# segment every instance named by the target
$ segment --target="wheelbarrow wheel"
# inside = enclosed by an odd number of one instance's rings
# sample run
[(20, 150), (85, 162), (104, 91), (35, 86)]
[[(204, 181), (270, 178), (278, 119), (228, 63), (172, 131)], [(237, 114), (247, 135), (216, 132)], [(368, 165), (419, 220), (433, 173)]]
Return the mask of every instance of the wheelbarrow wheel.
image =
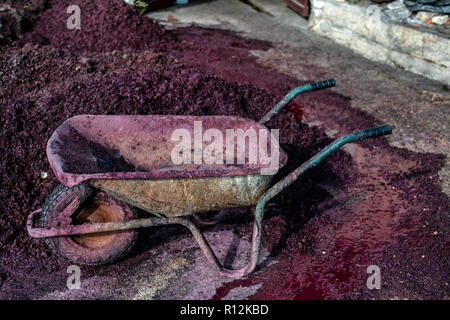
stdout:
[[(67, 187), (63, 185), (59, 185), (47, 199), (43, 208), (40, 221), (41, 227), (47, 228), (54, 227), (65, 224), (80, 224), (92, 222), (120, 222), (130, 220), (136, 218), (136, 213), (129, 205), (103, 192), (99, 191), (87, 184), (83, 183), (73, 187)], [(102, 265), (109, 264), (125, 256), (131, 249), (137, 238), (137, 231), (133, 229), (128, 230), (62, 237), (56, 237), (46, 238), (45, 241), (54, 253), (67, 259), (77, 264), (88, 265)], [(82, 204), (76, 211), (69, 216), (64, 216), (64, 210), (77, 196)]]

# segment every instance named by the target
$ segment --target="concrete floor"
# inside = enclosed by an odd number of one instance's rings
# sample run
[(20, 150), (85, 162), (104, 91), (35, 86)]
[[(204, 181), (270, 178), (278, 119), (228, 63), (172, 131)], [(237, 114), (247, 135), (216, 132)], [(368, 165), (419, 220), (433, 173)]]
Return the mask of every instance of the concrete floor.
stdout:
[[(153, 18), (163, 21), (168, 28), (176, 28), (188, 25), (195, 25), (236, 31), (244, 37), (270, 41), (274, 47), (266, 51), (251, 51), (259, 63), (300, 80), (325, 79), (338, 75), (335, 91), (351, 98), (351, 107), (367, 112), (383, 123), (391, 123), (396, 131), (389, 139), (391, 145), (419, 152), (445, 154), (448, 158), (450, 151), (449, 109), (450, 105), (450, 94), (447, 86), (395, 68), (370, 61), (346, 48), (325, 39), (309, 30), (307, 21), (290, 10), (280, 1), (252, 0), (259, 10), (241, 1), (235, 0), (218, 0), (214, 1), (192, 1), (190, 5), (174, 7), (148, 14)], [(79, 290), (66, 290), (49, 293), (40, 299), (64, 298), (169, 299), (210, 299), (219, 287), (232, 280), (218, 276), (213, 269), (203, 267), (208, 264), (189, 233), (171, 232), (179, 230), (175, 226), (144, 235), (140, 245), (144, 254), (140, 254), (125, 262), (130, 266), (127, 274), (115, 274), (108, 268), (96, 276), (83, 280), (83, 287)], [(243, 257), (250, 245), (248, 239), (238, 239), (229, 226), (218, 225), (204, 233), (220, 256), (226, 256), (231, 242), (237, 245), (234, 261), (244, 261)], [(260, 288), (258, 284), (232, 289), (224, 299), (244, 299), (254, 294)], [(326, 127), (329, 133), (334, 131), (333, 123), (324, 123), (320, 116), (307, 109), (304, 116), (306, 123)], [(440, 174), (442, 188), (448, 196), (450, 191), (450, 165), (449, 160)], [(267, 258), (268, 252), (263, 247), (261, 260), (266, 266), (278, 262)], [(319, 100), (316, 107), (321, 107)]]

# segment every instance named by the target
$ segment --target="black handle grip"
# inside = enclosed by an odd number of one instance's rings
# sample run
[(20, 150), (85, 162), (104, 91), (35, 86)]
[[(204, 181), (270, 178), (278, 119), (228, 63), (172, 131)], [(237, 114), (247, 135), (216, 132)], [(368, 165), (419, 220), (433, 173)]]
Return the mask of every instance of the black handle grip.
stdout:
[(317, 82), (311, 84), (311, 90), (317, 90), (329, 87), (331, 87), (335, 86), (336, 82), (335, 79), (330, 79), (326, 80)]
[(356, 140), (362, 140), (374, 137), (386, 135), (392, 133), (392, 128), (389, 124), (384, 126), (376, 127), (363, 130), (362, 130), (355, 132), (356, 138)]

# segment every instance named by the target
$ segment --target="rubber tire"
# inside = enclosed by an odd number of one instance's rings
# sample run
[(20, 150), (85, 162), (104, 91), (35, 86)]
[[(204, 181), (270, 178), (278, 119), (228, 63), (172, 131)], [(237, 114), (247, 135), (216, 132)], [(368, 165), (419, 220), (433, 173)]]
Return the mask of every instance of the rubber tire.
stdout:
[[(76, 264), (96, 266), (110, 264), (122, 258), (128, 254), (136, 241), (138, 232), (135, 229), (113, 232), (116, 237), (111, 244), (103, 248), (97, 249), (85, 247), (76, 242), (73, 237), (57, 237), (45, 238), (45, 241), (52, 251), (54, 253)], [(41, 214), (40, 223), (41, 227), (53, 227), (64, 224), (72, 224), (72, 217), (61, 217), (63, 209), (65, 209), (77, 196), (81, 202), (91, 201), (92, 197), (115, 204), (121, 211), (120, 221), (126, 221), (136, 218), (136, 213), (128, 204), (100, 191), (85, 183), (82, 183), (73, 187), (68, 187), (62, 184), (57, 187), (47, 199), (45, 203)]]

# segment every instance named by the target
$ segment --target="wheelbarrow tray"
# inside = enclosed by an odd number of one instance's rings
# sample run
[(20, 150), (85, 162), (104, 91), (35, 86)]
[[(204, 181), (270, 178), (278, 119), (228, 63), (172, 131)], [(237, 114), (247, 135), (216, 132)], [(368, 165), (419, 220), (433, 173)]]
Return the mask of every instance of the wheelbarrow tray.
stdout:
[[(175, 130), (181, 128), (187, 130), (192, 138), (194, 137), (194, 122), (201, 121), (202, 133), (209, 129), (219, 130), (223, 135), (224, 151), (227, 129), (241, 129), (245, 132), (249, 129), (266, 131), (269, 148), (272, 142), (270, 133), (264, 125), (254, 121), (237, 117), (219, 116), (171, 116), (149, 115), (132, 116), (126, 115), (81, 115), (68, 119), (54, 132), (47, 145), (47, 155), (52, 168), (58, 179), (67, 186), (73, 186), (82, 182), (86, 182), (142, 209), (155, 213), (161, 213), (168, 216), (174, 216), (218, 209), (245, 206), (254, 206), (270, 184), (273, 175), (261, 175), (261, 170), (265, 167), (259, 159), (256, 163), (239, 164), (235, 161), (231, 164), (190, 164), (175, 165), (171, 157), (172, 150), (179, 141), (172, 141), (172, 135)], [(279, 169), (288, 161), (286, 154), (279, 148)], [(244, 150), (248, 154), (249, 142)], [(208, 144), (203, 142), (202, 149)]]

